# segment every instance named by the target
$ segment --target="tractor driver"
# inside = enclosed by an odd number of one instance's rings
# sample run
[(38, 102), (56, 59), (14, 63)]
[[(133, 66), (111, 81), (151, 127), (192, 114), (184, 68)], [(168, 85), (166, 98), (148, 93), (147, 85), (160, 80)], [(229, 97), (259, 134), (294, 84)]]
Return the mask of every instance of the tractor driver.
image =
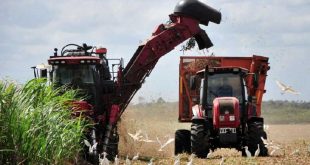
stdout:
[(82, 79), (83, 75), (83, 74), (81, 70), (77, 69), (74, 73), (73, 71), (73, 77), (71, 83), (72, 84), (75, 86), (77, 86), (77, 87), (83, 84), (83, 77)]
[(233, 89), (232, 87), (229, 83), (229, 81), (227, 77), (223, 77), (221, 83), (222, 84), (218, 87), (217, 92), (218, 97), (231, 97), (233, 94)]

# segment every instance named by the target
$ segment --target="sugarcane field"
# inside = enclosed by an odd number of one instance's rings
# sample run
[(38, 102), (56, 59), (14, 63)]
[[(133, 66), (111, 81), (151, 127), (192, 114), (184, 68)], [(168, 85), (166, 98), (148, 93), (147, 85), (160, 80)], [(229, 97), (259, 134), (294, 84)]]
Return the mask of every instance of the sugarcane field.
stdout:
[(177, 165), (310, 165), (310, 83), (310, 57), (307, 53), (310, 49), (310, 4), (307, 0), (289, 1), (270, 0), (254, 1), (199, 0), (141, 1), (130, 0), (126, 1), (74, 0), (63, 1), (15, 0), (5, 0), (0, 3), (0, 49), (0, 165)]

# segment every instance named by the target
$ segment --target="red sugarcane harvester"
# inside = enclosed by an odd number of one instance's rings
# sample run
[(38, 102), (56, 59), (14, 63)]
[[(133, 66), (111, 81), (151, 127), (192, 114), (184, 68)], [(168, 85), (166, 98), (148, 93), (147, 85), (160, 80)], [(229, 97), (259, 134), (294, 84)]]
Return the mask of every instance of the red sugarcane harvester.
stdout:
[(268, 151), (262, 139), (268, 139), (263, 127), (264, 122), (261, 116), (261, 110), (262, 98), (266, 88), (264, 88), (268, 70), (270, 69), (267, 57), (253, 55), (252, 57), (217, 57), (213, 56), (203, 57), (181, 57), (180, 61), (179, 84), (179, 122), (192, 122), (191, 130), (177, 130), (175, 136), (175, 155), (184, 152), (196, 154), (198, 157), (205, 158), (211, 150), (218, 148), (235, 148), (242, 152), (242, 156), (246, 156), (247, 147), (253, 157), (255, 152), (260, 154), (256, 156), (268, 156)]
[[(54, 54), (48, 61), (51, 66), (50, 71), (43, 67), (34, 68), (35, 74), (39, 77), (44, 77), (48, 76), (53, 83), (59, 86), (66, 85), (78, 89), (84, 93), (87, 97), (85, 101), (76, 101), (75, 104), (82, 109), (87, 109), (90, 116), (96, 124), (87, 134), (88, 141), (95, 146), (87, 155), (90, 160), (94, 157), (94, 163), (98, 163), (98, 153), (107, 152), (110, 160), (118, 153), (118, 145), (119, 139), (117, 129), (117, 123), (120, 117), (135, 94), (141, 87), (146, 77), (148, 77), (160, 58), (175, 48), (179, 44), (188, 39), (194, 37), (198, 44), (200, 49), (212, 47), (212, 43), (204, 30), (199, 27), (199, 23), (207, 26), (210, 21), (219, 24), (221, 20), (221, 13), (216, 10), (197, 0), (182, 0), (176, 6), (173, 14), (169, 15), (171, 21), (167, 24), (160, 24), (155, 30), (150, 38), (144, 43), (140, 45), (128, 63), (123, 69), (123, 59), (107, 59), (105, 55), (108, 51), (104, 48), (97, 48), (83, 44), (82, 46), (74, 44), (70, 44), (63, 47), (59, 55), (56, 48)], [(76, 47), (73, 49), (68, 49), (71, 47)], [(114, 61), (114, 64), (108, 64)]]

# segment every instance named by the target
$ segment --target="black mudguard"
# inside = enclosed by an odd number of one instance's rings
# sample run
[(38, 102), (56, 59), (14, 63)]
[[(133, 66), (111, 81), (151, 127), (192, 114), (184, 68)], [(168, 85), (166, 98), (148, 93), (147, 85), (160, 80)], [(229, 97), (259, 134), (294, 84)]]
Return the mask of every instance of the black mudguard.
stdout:
[(246, 122), (249, 124), (253, 123), (254, 122), (262, 122), (260, 123), (264, 124), (264, 118), (260, 117), (252, 117)]

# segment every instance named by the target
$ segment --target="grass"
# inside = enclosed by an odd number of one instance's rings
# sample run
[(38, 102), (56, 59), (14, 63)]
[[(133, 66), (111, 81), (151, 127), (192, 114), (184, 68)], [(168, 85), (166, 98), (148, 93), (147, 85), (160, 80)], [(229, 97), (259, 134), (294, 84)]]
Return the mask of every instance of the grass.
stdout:
[(266, 123), (273, 124), (301, 124), (310, 123), (310, 103), (308, 102), (304, 102), (296, 103), (298, 102), (278, 101), (268, 101), (263, 103), (262, 110), (262, 115), (265, 119)]
[(69, 102), (76, 99), (76, 91), (70, 90), (66, 90), (63, 88), (55, 89), (51, 86), (46, 84), (45, 79), (34, 79), (22, 86), (19, 86), (12, 82), (8, 81), (0, 81), (0, 164), (63, 164), (63, 162), (74, 159), (81, 149), (80, 141), (83, 136), (83, 131), (85, 127), (85, 121), (80, 117), (73, 117), (69, 109)]

